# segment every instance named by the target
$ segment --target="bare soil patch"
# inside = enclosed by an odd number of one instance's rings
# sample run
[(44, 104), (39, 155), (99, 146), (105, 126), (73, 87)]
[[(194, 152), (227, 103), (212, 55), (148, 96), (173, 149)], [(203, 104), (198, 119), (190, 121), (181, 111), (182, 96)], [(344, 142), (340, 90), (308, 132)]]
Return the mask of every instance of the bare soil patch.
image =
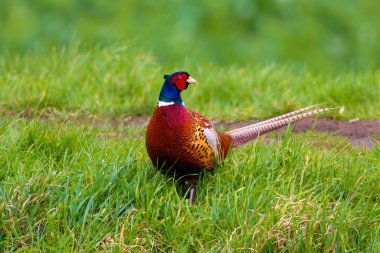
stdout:
[[(334, 134), (334, 135), (346, 137), (354, 148), (361, 147), (372, 149), (376, 144), (380, 145), (380, 120), (370, 121), (351, 121), (347, 122), (329, 118), (323, 118), (315, 119), (306, 119), (293, 123), (293, 132), (306, 132), (310, 130)], [(115, 128), (120, 127), (124, 128), (133, 127), (143, 127), (147, 125), (149, 118), (148, 116), (143, 116), (127, 117), (123, 119), (104, 119), (96, 117), (69, 117), (65, 119), (73, 123), (86, 124), (94, 124), (100, 127), (106, 125), (110, 125)], [(212, 122), (215, 128), (221, 130), (230, 130), (256, 123), (258, 121), (236, 121), (214, 120)], [(40, 120), (53, 123), (57, 118), (42, 114), (39, 117)], [(21, 117), (31, 119), (35, 118), (34, 116), (27, 114), (22, 114)], [(276, 131), (285, 131), (286, 126)]]

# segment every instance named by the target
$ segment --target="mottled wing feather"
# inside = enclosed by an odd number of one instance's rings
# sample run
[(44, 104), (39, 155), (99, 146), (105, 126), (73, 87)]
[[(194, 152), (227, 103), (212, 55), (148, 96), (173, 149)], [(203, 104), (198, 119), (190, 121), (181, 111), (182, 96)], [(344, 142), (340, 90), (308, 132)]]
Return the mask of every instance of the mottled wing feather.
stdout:
[(197, 124), (203, 128), (210, 129), (208, 128), (212, 128), (212, 123), (211, 125), (210, 121), (200, 114), (196, 112), (189, 110), (188, 110), (192, 115), (194, 120)]
[(195, 129), (194, 127), (193, 137), (191, 143), (185, 147), (186, 151), (184, 152), (190, 155), (192, 160), (199, 165), (200, 168), (204, 168), (208, 170), (213, 170), (214, 166), (214, 153), (212, 147), (210, 146), (208, 142), (203, 128), (195, 121), (194, 123)]
[(232, 139), (229, 135), (223, 134), (216, 131), (213, 127), (210, 121), (203, 116), (195, 112), (191, 111), (189, 111), (193, 116), (195, 121), (202, 129), (205, 136), (206, 136), (207, 142), (212, 149), (214, 160), (217, 158), (216, 163), (220, 165), (225, 158), (227, 154), (231, 144)]

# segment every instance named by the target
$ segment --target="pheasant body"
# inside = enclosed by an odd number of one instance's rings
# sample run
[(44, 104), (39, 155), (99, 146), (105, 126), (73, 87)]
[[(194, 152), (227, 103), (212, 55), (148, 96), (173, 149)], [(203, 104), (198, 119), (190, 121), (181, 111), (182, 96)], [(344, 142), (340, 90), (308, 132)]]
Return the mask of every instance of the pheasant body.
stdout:
[(195, 197), (195, 186), (198, 175), (203, 171), (208, 171), (213, 172), (216, 165), (220, 165), (226, 157), (230, 149), (244, 144), (254, 139), (258, 136), (274, 130), (286, 125), (292, 122), (324, 112), (331, 109), (319, 109), (311, 110), (316, 106), (311, 106), (264, 121), (224, 133), (217, 132), (208, 120), (201, 115), (185, 108), (180, 95), (181, 91), (186, 90), (189, 84), (196, 84), (196, 81), (186, 72), (181, 71), (168, 75), (164, 76), (165, 81), (159, 97), (158, 105), (148, 125), (146, 135), (146, 147), (150, 158), (154, 166), (165, 174), (187, 180), (190, 185), (190, 203), (192, 203)]
[(172, 105), (158, 107), (155, 111), (148, 126), (146, 136), (146, 144), (149, 156), (155, 166), (164, 173), (172, 176), (181, 177), (188, 175), (197, 175), (203, 170), (214, 171), (214, 162), (222, 161), (226, 156), (231, 144), (231, 137), (223, 135), (214, 130), (210, 122), (204, 117), (199, 114), (189, 110), (180, 105), (174, 104)]

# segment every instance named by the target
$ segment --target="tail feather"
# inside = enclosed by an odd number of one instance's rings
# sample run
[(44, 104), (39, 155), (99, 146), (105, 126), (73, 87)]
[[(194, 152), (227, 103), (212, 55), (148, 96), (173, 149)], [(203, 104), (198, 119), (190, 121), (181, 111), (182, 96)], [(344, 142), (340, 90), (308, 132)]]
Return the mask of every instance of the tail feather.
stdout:
[(232, 147), (236, 147), (244, 144), (254, 139), (259, 135), (261, 135), (282, 127), (290, 123), (316, 115), (330, 110), (334, 108), (330, 108), (317, 109), (307, 112), (303, 112), (317, 105), (314, 105), (286, 114), (268, 120), (237, 129), (228, 132), (226, 133), (232, 137)]
[[(237, 129), (240, 130), (247, 128), (251, 128), (254, 126), (258, 126), (266, 124), (273, 122), (291, 117), (299, 114), (302, 112), (304, 112), (314, 107), (322, 105), (323, 104), (315, 104), (317, 105), (312, 105), (295, 111), (284, 114), (280, 116), (263, 121), (257, 123), (244, 127)], [(235, 130), (231, 131), (232, 132)]]

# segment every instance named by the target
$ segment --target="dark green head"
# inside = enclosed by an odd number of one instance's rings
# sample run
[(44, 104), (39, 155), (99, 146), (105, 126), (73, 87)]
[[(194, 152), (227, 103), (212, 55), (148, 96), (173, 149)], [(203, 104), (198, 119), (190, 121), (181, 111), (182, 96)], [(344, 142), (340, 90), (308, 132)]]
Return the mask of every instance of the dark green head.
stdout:
[(191, 84), (197, 84), (196, 80), (190, 77), (189, 73), (188, 73), (184, 71), (178, 71), (180, 72), (175, 72), (169, 75), (164, 75), (164, 79), (165, 79), (162, 89), (160, 93), (159, 100), (160, 102), (173, 103), (183, 105), (182, 100), (180, 94), (180, 92), (186, 89), (187, 89), (188, 85)]

